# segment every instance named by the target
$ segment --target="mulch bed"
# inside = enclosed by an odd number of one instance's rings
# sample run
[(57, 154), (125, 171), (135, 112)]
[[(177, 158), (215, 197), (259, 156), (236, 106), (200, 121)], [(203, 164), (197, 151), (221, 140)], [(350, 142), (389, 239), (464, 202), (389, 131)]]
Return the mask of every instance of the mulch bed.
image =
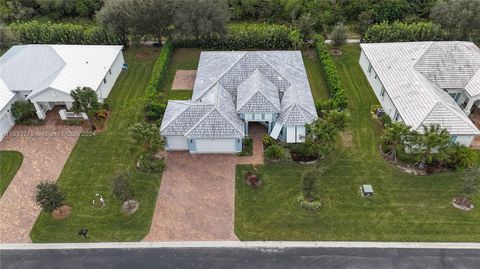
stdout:
[(71, 207), (66, 205), (63, 205), (53, 211), (52, 214), (53, 218), (56, 219), (61, 220), (66, 218), (70, 215), (71, 211)]
[(330, 52), (332, 55), (337, 56), (341, 56), (343, 52), (339, 49), (331, 49)]
[(298, 153), (291, 152), (291, 156), (293, 161), (298, 162), (312, 162), (317, 160), (317, 156), (305, 156), (297, 154)]
[(174, 80), (172, 86), (172, 90), (191, 90), (193, 89), (196, 77), (196, 70), (177, 70), (175, 74)]
[(263, 181), (255, 174), (251, 172), (247, 172), (245, 176), (245, 181), (247, 185), (253, 187), (257, 187), (257, 188), (262, 186), (263, 185)]
[(150, 57), (150, 53), (146, 51), (140, 51), (142, 52), (138, 52), (135, 56), (135, 58), (141, 60), (145, 60), (149, 58)]
[(126, 213), (127, 214), (132, 214), (136, 212), (140, 205), (138, 201), (134, 200), (127, 200), (129, 201), (125, 201), (122, 206), (122, 212)]

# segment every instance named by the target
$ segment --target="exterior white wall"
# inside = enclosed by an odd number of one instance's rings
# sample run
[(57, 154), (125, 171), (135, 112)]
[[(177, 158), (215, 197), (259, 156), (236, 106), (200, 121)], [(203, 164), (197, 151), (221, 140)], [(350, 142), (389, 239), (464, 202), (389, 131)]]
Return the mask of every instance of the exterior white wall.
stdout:
[(73, 100), (69, 94), (56, 90), (57, 89), (48, 88), (41, 93), (31, 98), (30, 100), (32, 103), (39, 102), (43, 102), (47, 103), (54, 102), (61, 102), (63, 103), (68, 102), (72, 104)]
[(17, 99), (14, 97), (0, 112), (0, 142), (6, 136), (10, 129), (14, 126), (15, 122), (15, 118), (13, 116), (11, 112), (11, 106)]
[(111, 74), (107, 69), (106, 72), (105, 78), (106, 80), (106, 84), (102, 81), (96, 91), (100, 102), (104, 101), (102, 100), (106, 98), (107, 98), (115, 83), (122, 70), (122, 68), (124, 63), (124, 59), (122, 51), (120, 51), (115, 60), (110, 68)]
[(456, 142), (462, 145), (469, 147), (473, 141), (474, 140), (474, 136), (462, 135), (458, 135), (455, 141)]
[(189, 149), (187, 139), (183, 136), (166, 136), (166, 150), (171, 151), (178, 151), (187, 150)]
[(306, 128), (305, 126), (284, 126), (283, 128), (284, 136), (280, 136), (279, 138), (286, 141), (288, 143), (301, 143), (305, 142)]
[[(380, 80), (380, 78), (376, 77), (376, 73), (373, 66), (370, 73), (368, 72), (370, 63), (362, 49), (359, 61), (359, 63), (371, 86), (378, 100), (388, 116), (389, 115), (394, 121), (394, 117), (397, 110), (394, 105), (390, 97), (386, 91), (382, 98), (381, 93), (383, 86)], [(401, 114), (398, 121), (402, 121)]]

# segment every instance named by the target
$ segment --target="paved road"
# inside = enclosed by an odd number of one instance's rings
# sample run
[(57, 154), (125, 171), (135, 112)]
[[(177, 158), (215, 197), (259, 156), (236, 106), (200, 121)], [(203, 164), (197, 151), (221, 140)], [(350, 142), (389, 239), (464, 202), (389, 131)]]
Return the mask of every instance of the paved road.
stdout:
[(0, 250), (0, 265), (1, 269), (22, 268), (72, 268), (100, 268), (104, 269), (113, 268), (117, 269), (130, 268), (138, 269), (143, 268), (211, 268), (273, 268), (277, 269), (286, 268), (383, 268), (480, 268), (480, 250), (411, 249), (351, 248), (293, 248), (279, 249), (223, 248), (189, 248), (175, 249), (163, 248), (159, 249), (145, 248), (143, 249), (82, 249), (60, 250)]

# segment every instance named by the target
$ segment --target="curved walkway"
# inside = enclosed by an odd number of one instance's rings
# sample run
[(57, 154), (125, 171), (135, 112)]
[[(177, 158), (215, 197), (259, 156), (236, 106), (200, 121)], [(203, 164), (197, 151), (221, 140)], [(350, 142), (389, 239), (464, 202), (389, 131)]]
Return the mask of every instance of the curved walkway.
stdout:
[(51, 125), (47, 123), (47, 125), (41, 126), (15, 126), (0, 143), (0, 150), (13, 150), (21, 152), (24, 156), (23, 163), (0, 200), (0, 243), (20, 243), (31, 242), (29, 234), (41, 210), (36, 204), (35, 199), (36, 185), (41, 181), (47, 180), (56, 181), (77, 140), (82, 128), (77, 126), (59, 126)]
[(195, 241), (218, 240), (238, 240), (234, 232), (235, 169), (236, 164), (263, 164), (263, 149), (262, 138), (267, 129), (257, 124), (252, 124), (249, 129), (249, 134), (254, 142), (252, 156), (242, 157), (231, 155), (193, 155), (186, 152), (166, 152), (166, 159), (167, 168), (163, 175), (157, 202), (149, 234), (145, 237), (143, 241)]

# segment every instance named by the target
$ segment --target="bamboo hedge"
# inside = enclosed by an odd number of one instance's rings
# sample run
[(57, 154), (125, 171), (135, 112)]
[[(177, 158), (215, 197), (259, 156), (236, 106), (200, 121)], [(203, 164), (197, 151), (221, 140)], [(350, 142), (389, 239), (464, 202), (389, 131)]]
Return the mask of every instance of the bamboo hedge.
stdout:
[(145, 92), (147, 99), (155, 98), (159, 93), (167, 76), (168, 68), (173, 50), (173, 45), (170, 39), (168, 39), (162, 48), (160, 53), (157, 58), (155, 62), (149, 82), (147, 88)]
[(34, 20), (27, 22), (16, 22), (9, 25), (12, 31), (18, 35), (21, 43), (26, 44), (82, 44), (109, 45), (122, 44), (122, 38), (117, 35), (111, 33), (102, 27), (94, 25), (84, 25), (68, 23), (39, 22)]
[(288, 49), (292, 48), (292, 42), (289, 36), (295, 29), (289, 26), (279, 24), (257, 23), (232, 23), (227, 26), (226, 32), (223, 34), (218, 34), (206, 35), (195, 38), (196, 37), (174, 37), (173, 44), (176, 47), (197, 47), (205, 49), (235, 50), (248, 49), (264, 49), (268, 50), (273, 49)]
[(407, 23), (396, 21), (392, 23), (385, 22), (378, 24), (374, 24), (368, 28), (364, 36), (365, 42), (373, 43), (390, 42), (401, 42), (424, 41), (435, 41), (444, 39), (444, 35), (440, 25), (430, 22), (421, 22)]

